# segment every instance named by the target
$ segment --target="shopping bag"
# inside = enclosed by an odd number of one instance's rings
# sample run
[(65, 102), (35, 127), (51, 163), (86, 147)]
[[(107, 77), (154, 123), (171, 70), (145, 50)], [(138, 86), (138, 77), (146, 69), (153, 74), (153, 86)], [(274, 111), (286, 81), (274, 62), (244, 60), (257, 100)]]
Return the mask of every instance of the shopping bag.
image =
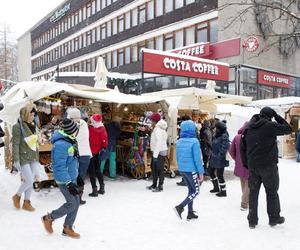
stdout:
[(107, 160), (109, 157), (109, 150), (105, 148), (103, 148), (99, 153), (98, 158), (99, 156), (99, 161)]

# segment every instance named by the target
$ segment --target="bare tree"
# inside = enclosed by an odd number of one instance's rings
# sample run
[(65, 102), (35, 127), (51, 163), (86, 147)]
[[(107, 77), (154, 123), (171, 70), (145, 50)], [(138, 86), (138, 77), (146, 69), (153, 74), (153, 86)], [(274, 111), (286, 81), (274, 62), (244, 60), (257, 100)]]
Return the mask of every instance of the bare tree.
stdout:
[(267, 46), (259, 52), (261, 53), (268, 50), (273, 46), (277, 46), (282, 54), (288, 57), (295, 53), (296, 50), (300, 48), (300, 17), (298, 11), (300, 8), (300, 0), (244, 0), (240, 1), (230, 0), (228, 1), (219, 1), (224, 3), (220, 4), (218, 8), (220, 12), (225, 11), (229, 8), (234, 8), (238, 9), (233, 16), (232, 15), (223, 26), (224, 31), (237, 23), (247, 22), (245, 18), (248, 14), (254, 16), (260, 31), (260, 34), (254, 34), (262, 37), (265, 41), (269, 41)]

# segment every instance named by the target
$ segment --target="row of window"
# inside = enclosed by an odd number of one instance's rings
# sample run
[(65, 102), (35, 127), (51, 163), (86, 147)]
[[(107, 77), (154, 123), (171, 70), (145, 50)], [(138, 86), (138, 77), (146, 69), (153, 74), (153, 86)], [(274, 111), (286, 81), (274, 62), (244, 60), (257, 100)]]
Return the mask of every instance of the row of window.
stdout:
[[(209, 21), (204, 22), (182, 29), (156, 37), (129, 47), (107, 53), (113, 56), (105, 56), (107, 59), (107, 68), (111, 68), (137, 61), (140, 49), (145, 47), (147, 48), (165, 51), (184, 46), (195, 43), (204, 42), (209, 42), (213, 43), (217, 41), (217, 27), (218, 29), (217, 18)], [(37, 58), (32, 61), (32, 70), (37, 70), (44, 65), (84, 48), (101, 40), (103, 34), (101, 29), (94, 29), (92, 32), (90, 31), (56, 48)], [(93, 66), (91, 71), (93, 71)]]
[[(121, 15), (98, 27), (103, 33), (102, 39), (108, 36), (116, 34), (121, 32), (125, 30), (174, 10), (195, 2), (195, 0), (152, 0), (128, 12)], [(38, 38), (33, 41), (32, 46), (34, 50), (42, 46), (59, 35), (63, 33), (84, 20), (92, 15), (96, 13), (117, 0), (94, 0), (90, 1), (80, 9), (73, 14), (66, 17), (62, 20), (58, 22), (55, 26), (44, 33)], [(108, 30), (107, 35), (103, 35), (107, 32), (105, 31)]]

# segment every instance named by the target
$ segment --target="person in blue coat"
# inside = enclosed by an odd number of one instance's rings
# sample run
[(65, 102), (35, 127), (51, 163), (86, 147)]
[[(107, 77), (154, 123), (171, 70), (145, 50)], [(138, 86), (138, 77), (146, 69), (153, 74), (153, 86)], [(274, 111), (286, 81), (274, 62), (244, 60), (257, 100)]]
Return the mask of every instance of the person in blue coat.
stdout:
[(45, 228), (48, 233), (53, 233), (52, 222), (56, 219), (66, 216), (63, 229), (63, 235), (79, 239), (80, 235), (73, 230), (73, 225), (76, 218), (80, 203), (79, 190), (78, 186), (83, 184), (79, 183), (80, 177), (78, 180), (78, 159), (79, 155), (77, 147), (76, 139), (75, 139), (78, 132), (78, 127), (75, 122), (67, 118), (62, 121), (62, 130), (56, 131), (51, 139), (52, 146), (51, 159), (52, 161), (53, 175), (56, 182), (66, 201), (62, 206), (48, 214), (43, 216), (42, 219)]
[(198, 194), (199, 194), (200, 184), (203, 180), (203, 175), (204, 171), (199, 140), (198, 140), (196, 132), (196, 126), (194, 122), (190, 120), (186, 121), (183, 121), (180, 126), (180, 138), (176, 144), (176, 158), (180, 174), (183, 178), (188, 188), (188, 195), (185, 200), (175, 207), (174, 210), (180, 219), (182, 219), (181, 215), (184, 210), (184, 206), (188, 205), (188, 211), (187, 220), (196, 219), (199, 217), (193, 212), (193, 201)]

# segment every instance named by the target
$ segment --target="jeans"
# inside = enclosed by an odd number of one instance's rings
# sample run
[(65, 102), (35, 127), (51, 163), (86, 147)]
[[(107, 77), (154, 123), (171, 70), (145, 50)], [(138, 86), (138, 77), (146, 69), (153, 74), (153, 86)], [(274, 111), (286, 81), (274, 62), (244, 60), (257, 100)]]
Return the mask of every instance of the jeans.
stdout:
[(79, 166), (78, 173), (79, 175), (82, 179), (83, 180), (85, 179), (87, 172), (90, 162), (90, 158), (92, 157), (89, 156), (80, 156), (79, 159)]
[(25, 196), (24, 199), (26, 200), (30, 200), (31, 195), (33, 188), (34, 177), (39, 175), (38, 172), (38, 168), (41, 167), (39, 163), (36, 161), (21, 166), (21, 169), (22, 183), (17, 192), (17, 196), (21, 196), (24, 191)]
[(66, 215), (67, 215), (65, 219), (64, 226), (68, 226), (72, 228), (73, 225), (77, 215), (78, 210), (80, 203), (79, 195), (74, 196), (69, 192), (66, 185), (58, 185), (59, 188), (65, 198), (66, 202), (62, 206), (55, 210), (54, 210), (49, 214), (50, 218), (54, 220), (62, 217)]
[(199, 194), (200, 188), (199, 189), (198, 174), (195, 172), (180, 172), (180, 174), (183, 178), (188, 188), (188, 195), (185, 199), (180, 205), (182, 205), (184, 208), (187, 204), (188, 206), (188, 212), (193, 212), (193, 201), (198, 194)]

